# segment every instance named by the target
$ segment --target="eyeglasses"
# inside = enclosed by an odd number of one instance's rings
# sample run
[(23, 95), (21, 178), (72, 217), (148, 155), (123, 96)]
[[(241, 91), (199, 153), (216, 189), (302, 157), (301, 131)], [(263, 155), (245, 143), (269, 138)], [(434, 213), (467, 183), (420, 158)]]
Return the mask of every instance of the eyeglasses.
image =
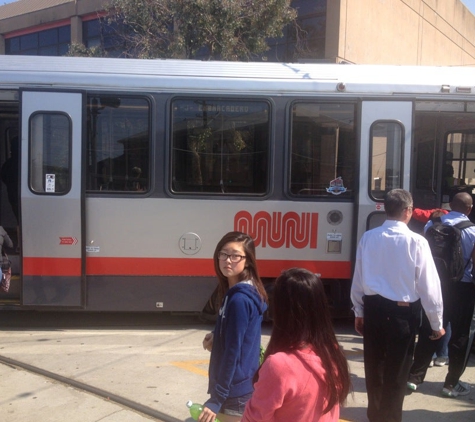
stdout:
[(237, 254), (228, 254), (224, 252), (219, 252), (218, 255), (218, 259), (221, 261), (225, 261), (229, 258), (232, 263), (237, 263), (246, 258), (246, 256), (242, 256)]

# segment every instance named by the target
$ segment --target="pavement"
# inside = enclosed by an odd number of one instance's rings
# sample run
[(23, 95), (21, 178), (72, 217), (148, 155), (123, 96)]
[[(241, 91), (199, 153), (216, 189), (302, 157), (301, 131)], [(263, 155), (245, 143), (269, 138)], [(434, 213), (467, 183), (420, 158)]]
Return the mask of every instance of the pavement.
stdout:
[[(0, 312), (0, 421), (11, 422), (48, 421), (89, 422), (136, 422), (153, 420), (167, 422), (192, 421), (185, 405), (188, 400), (203, 403), (207, 398), (207, 368), (210, 354), (201, 347), (203, 336), (213, 328), (212, 324), (202, 322), (195, 316), (166, 316), (155, 314), (142, 315), (66, 314), (36, 312)], [(417, 391), (405, 397), (403, 422), (441, 421), (473, 422), (475, 413), (475, 355), (472, 355), (462, 380), (472, 385), (473, 389), (469, 396), (453, 399), (440, 397), (440, 392), (447, 367), (434, 367), (429, 369), (426, 381)], [(335, 331), (349, 361), (354, 391), (341, 412), (341, 421), (366, 422), (366, 397), (363, 372), (362, 339), (355, 333), (351, 321), (335, 321)], [(271, 324), (264, 324), (262, 344), (267, 345), (271, 329)]]

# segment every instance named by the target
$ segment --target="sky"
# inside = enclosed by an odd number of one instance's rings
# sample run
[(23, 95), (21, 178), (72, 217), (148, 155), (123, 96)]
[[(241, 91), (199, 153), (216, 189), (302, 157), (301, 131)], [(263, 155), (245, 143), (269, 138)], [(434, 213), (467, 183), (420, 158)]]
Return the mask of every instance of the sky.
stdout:
[(475, 0), (461, 0), (464, 5), (469, 9), (471, 13), (475, 15)]
[[(471, 12), (471, 13), (475, 15), (475, 0), (461, 0), (465, 5)], [(17, 0), (0, 0), (0, 5), (10, 3)]]

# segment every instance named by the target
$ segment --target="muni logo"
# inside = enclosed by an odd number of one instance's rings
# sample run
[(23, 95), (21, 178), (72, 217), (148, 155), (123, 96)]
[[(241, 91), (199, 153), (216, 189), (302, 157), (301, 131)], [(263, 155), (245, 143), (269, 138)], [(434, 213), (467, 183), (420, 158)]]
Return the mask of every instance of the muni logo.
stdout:
[(264, 211), (259, 211), (253, 216), (247, 211), (242, 210), (235, 215), (234, 222), (234, 230), (243, 232), (249, 234), (254, 240), (256, 246), (276, 248), (280, 248), (284, 246), (288, 248), (291, 246), (298, 249), (309, 247), (313, 249), (317, 249), (318, 213), (304, 213), (288, 212), (284, 214), (280, 212), (269, 213)]

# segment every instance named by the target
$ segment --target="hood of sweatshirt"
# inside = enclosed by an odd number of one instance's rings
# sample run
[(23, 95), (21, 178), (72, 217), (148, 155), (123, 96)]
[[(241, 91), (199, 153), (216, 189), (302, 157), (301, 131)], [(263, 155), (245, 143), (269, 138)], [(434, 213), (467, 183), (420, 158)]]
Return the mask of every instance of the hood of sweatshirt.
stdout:
[(267, 308), (267, 304), (262, 299), (259, 295), (257, 290), (253, 284), (253, 281), (247, 280), (238, 283), (230, 289), (227, 292), (222, 306), (219, 311), (219, 315), (221, 316), (225, 315), (227, 302), (231, 299), (231, 297), (238, 293), (246, 295), (250, 300), (254, 302), (258, 310), (260, 315), (263, 315)]

